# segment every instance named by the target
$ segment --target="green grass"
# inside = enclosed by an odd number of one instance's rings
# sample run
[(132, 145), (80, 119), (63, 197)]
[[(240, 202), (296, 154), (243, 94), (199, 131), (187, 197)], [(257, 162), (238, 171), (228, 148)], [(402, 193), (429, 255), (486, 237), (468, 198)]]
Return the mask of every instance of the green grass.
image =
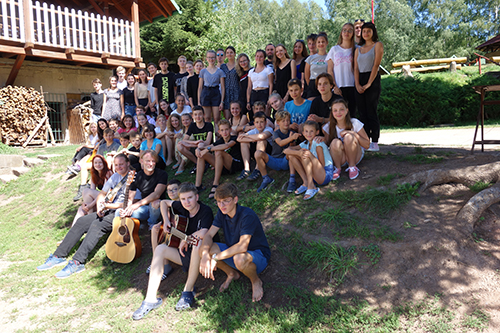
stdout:
[(493, 184), (491, 183), (487, 183), (480, 181), (470, 186), (469, 187), (470, 190), (476, 193), (480, 192), (485, 189), (491, 186)]
[(0, 155), (5, 154), (19, 154), (21, 150), (19, 149), (14, 148), (10, 146), (4, 144), (0, 142)]
[(401, 208), (401, 206), (405, 204), (414, 196), (418, 196), (417, 190), (420, 184), (411, 185), (406, 183), (401, 185), (398, 185), (396, 189), (376, 189), (370, 188), (363, 191), (345, 190), (325, 193), (328, 200), (341, 202), (350, 207), (355, 207), (360, 210), (372, 213), (380, 217), (386, 217), (389, 213)]
[[(257, 196), (255, 189), (259, 184), (244, 182), (238, 184), (243, 193), (241, 203), (256, 209), (262, 218), (273, 218), (265, 230), (273, 251), (272, 266), (282, 265), (283, 269), (274, 275), (266, 274), (264, 280), (265, 295), (262, 302), (252, 304), (249, 279), (244, 278), (233, 282), (225, 293), (218, 293), (223, 274), (198, 295), (194, 309), (179, 314), (174, 308), (182, 291), (183, 282), (173, 286), (172, 280), (162, 282), (159, 295), (165, 303), (139, 322), (131, 321), (130, 316), (140, 305), (145, 296), (147, 276), (142, 272), (151, 259), (151, 253), (144, 252), (141, 258), (127, 265), (112, 263), (105, 255), (103, 238), (90, 256), (84, 272), (64, 281), (52, 278), (58, 268), (40, 273), (34, 268), (44, 261), (67, 232), (78, 206), (71, 201), (80, 179), (65, 180), (60, 176), (74, 152), (74, 146), (50, 148), (30, 152), (30, 157), (42, 153), (57, 153), (63, 155), (34, 168), (13, 182), (0, 186), (0, 194), (4, 200), (16, 199), (0, 207), (0, 251), (1, 271), (0, 278), (1, 300), (9, 304), (21, 298), (22, 307), (6, 307), (5, 314), (9, 321), (31, 325), (19, 328), (20, 332), (86, 332), (90, 331), (135, 332), (167, 331), (192, 332), (396, 332), (419, 330), (430, 332), (460, 331), (483, 330), (488, 326), (490, 315), (476, 304), (464, 305), (467, 315), (454, 318), (449, 314), (457, 311), (457, 307), (442, 305), (439, 297), (382, 309), (354, 299), (339, 299), (331, 288), (351, 280), (363, 282), (357, 267), (368, 264), (370, 269), (380, 269), (384, 241), (400, 241), (402, 236), (390, 228), (387, 220), (377, 218), (398, 210), (417, 194), (418, 186), (402, 185), (384, 190), (367, 189), (362, 191), (325, 191), (315, 200), (305, 203), (301, 199), (281, 192), (278, 185)], [(333, 242), (306, 241), (307, 228), (327, 230)], [(313, 292), (307, 288), (317, 278), (328, 282)], [(337, 240), (346, 241), (357, 237), (357, 246), (339, 246)], [(209, 191), (202, 193), (201, 200), (216, 208), (212, 201), (205, 200)], [(178, 178), (185, 181), (194, 179), (186, 172)], [(393, 292), (392, 287), (383, 285), (382, 290)], [(186, 274), (179, 272), (180, 279), (184, 280)], [(300, 218), (305, 222), (297, 228)], [(295, 278), (300, 273), (302, 282)], [(284, 176), (277, 183), (286, 181)], [(142, 235), (143, 242), (149, 238)]]

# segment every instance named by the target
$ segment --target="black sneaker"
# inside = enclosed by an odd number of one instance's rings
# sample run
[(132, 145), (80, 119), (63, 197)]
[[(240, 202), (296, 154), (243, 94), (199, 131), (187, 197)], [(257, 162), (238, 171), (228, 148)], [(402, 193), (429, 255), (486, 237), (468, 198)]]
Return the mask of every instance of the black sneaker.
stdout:
[(197, 169), (196, 165), (191, 169), (190, 174), (196, 174), (196, 169)]

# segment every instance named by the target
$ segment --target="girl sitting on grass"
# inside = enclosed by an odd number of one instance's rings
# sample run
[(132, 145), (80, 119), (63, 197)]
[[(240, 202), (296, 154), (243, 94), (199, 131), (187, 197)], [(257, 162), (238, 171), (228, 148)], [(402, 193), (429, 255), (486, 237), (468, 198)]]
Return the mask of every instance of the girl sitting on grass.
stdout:
[(314, 183), (316, 183), (321, 186), (326, 185), (332, 180), (333, 174), (333, 163), (328, 148), (324, 142), (319, 143), (314, 139), (319, 133), (320, 128), (318, 123), (309, 120), (304, 123), (302, 134), (306, 140), (299, 145), (287, 148), (284, 151), (293, 167), (299, 174), (304, 183), (295, 192), (296, 196), (305, 193), (304, 200), (308, 200), (314, 197), (319, 190)]
[(230, 119), (229, 117), (229, 121), (231, 128), (231, 135), (238, 135), (240, 131), (241, 133), (248, 122), (247, 116), (244, 114), (242, 114), (242, 109), (241, 105), (239, 101), (232, 101), (229, 106), (231, 115)]
[(193, 121), (191, 114), (185, 114), (181, 116), (182, 131), (174, 135), (175, 143), (175, 155), (178, 162), (177, 164), (173, 166), (173, 169), (178, 169), (175, 175), (181, 174), (185, 170), (185, 166), (188, 161), (187, 157), (180, 153), (178, 149), (178, 145), (183, 139), (185, 134)]
[(358, 177), (360, 172), (356, 165), (360, 162), (364, 155), (364, 151), (370, 147), (370, 140), (363, 127), (363, 123), (355, 118), (351, 119), (347, 103), (344, 99), (337, 99), (332, 102), (330, 118), (329, 122), (323, 126), (323, 131), (329, 144), (331, 156), (335, 166), (333, 173), (333, 180), (339, 179), (342, 166), (348, 165), (347, 171), (350, 179), (354, 179)]

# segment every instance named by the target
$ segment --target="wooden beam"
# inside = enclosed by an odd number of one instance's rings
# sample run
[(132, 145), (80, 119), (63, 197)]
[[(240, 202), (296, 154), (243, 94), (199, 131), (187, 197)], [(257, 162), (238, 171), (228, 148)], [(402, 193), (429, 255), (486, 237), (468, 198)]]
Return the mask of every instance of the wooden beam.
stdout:
[(151, 16), (147, 15), (145, 11), (141, 12), (140, 11), (140, 15), (142, 15), (147, 21), (151, 23), (153, 22), (153, 18)]
[(155, 8), (161, 12), (163, 16), (168, 17), (169, 15), (168, 13), (162, 5), (156, 0), (152, 0), (151, 3)]
[(108, 0), (104, 0), (104, 12), (106, 17), (110, 16), (109, 15), (109, 5)]
[(430, 59), (418, 60), (402, 62), (398, 62), (392, 63), (392, 67), (394, 68), (401, 67), (404, 65), (416, 66), (425, 65), (436, 65), (446, 63), (448, 64), (452, 62), (460, 63), (464, 63), (468, 61), (466, 57), (462, 57), (460, 58), (448, 58)]
[(78, 8), (75, 8), (75, 10), (81, 9), (82, 6), (83, 7), (82, 3), (78, 0), (72, 0), (72, 2), (73, 2), (78, 6), (81, 8), (76, 9)]
[(13, 85), (21, 67), (25, 58), (25, 55), (18, 55), (14, 63), (8, 78), (5, 84), (6, 86), (11, 85)]
[(115, 8), (119, 10), (122, 14), (123, 15), (130, 21), (132, 21), (132, 17), (130, 12), (128, 11), (122, 6), (117, 2), (114, 0), (110, 1), (114, 4)]
[(100, 15), (104, 16), (105, 14), (104, 12), (98, 5), (94, 0), (88, 0), (89, 2), (92, 6)]
[(132, 16), (132, 20), (134, 27), (134, 39), (135, 57), (140, 59), (141, 55), (140, 40), (139, 18), (139, 9), (138, 0), (133, 0), (133, 1), (131, 9)]

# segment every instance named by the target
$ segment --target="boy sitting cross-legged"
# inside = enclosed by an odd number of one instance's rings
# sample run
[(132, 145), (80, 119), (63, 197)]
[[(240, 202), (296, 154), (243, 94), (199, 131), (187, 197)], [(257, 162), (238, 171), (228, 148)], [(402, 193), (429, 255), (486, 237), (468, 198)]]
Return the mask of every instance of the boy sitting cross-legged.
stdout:
[[(260, 192), (265, 189), (274, 182), (274, 179), (267, 175), (266, 165), (272, 169), (279, 171), (280, 170), (289, 170), (289, 163), (286, 156), (283, 151), (290, 146), (290, 144), (299, 138), (301, 134), (290, 131), (290, 114), (286, 111), (280, 111), (275, 114), (278, 127), (273, 134), (272, 150), (271, 154), (267, 154), (265, 151), (257, 150), (255, 154), (255, 161), (256, 159), (258, 169), (263, 177), (263, 181), (257, 191)], [(295, 191), (295, 171), (292, 165), (290, 165), (290, 178), (287, 190), (290, 193)]]
[[(195, 106), (192, 113), (194, 121), (189, 127), (187, 131), (184, 135), (183, 140), (179, 142), (177, 146), (180, 153), (185, 156), (190, 160), (196, 165), (197, 162), (197, 157), (195, 155), (195, 149), (199, 147), (200, 144), (207, 146), (211, 144), (213, 135), (213, 125), (210, 123), (204, 121), (204, 112), (202, 106)], [(196, 172), (196, 166), (195, 166), (191, 172), (192, 173)], [(194, 140), (190, 140), (190, 135), (193, 135)]]
[(240, 133), (237, 140), (241, 145), (241, 151), (244, 168), (240, 175), (235, 179), (240, 180), (247, 178), (250, 180), (255, 180), (259, 177), (260, 173), (257, 166), (250, 176), (250, 159), (256, 150), (264, 151), (269, 154), (271, 153), (271, 149), (273, 130), (271, 127), (266, 126), (267, 117), (263, 112), (259, 112), (254, 115), (254, 122), (255, 128), (246, 133)]
[[(223, 171), (227, 173), (232, 174), (243, 169), (243, 165), (240, 148), (240, 144), (237, 140), (237, 136), (231, 136), (231, 126), (228, 120), (222, 119), (219, 123), (218, 130), (221, 138), (211, 145), (207, 146), (200, 145), (200, 147), (196, 149), (196, 156), (198, 157), (196, 175), (196, 184), (197, 188), (201, 188), (202, 184), (202, 179), (206, 162), (215, 167), (215, 174), (212, 188), (209, 195), (209, 199), (213, 199)], [(210, 153), (214, 151), (214, 155)]]

